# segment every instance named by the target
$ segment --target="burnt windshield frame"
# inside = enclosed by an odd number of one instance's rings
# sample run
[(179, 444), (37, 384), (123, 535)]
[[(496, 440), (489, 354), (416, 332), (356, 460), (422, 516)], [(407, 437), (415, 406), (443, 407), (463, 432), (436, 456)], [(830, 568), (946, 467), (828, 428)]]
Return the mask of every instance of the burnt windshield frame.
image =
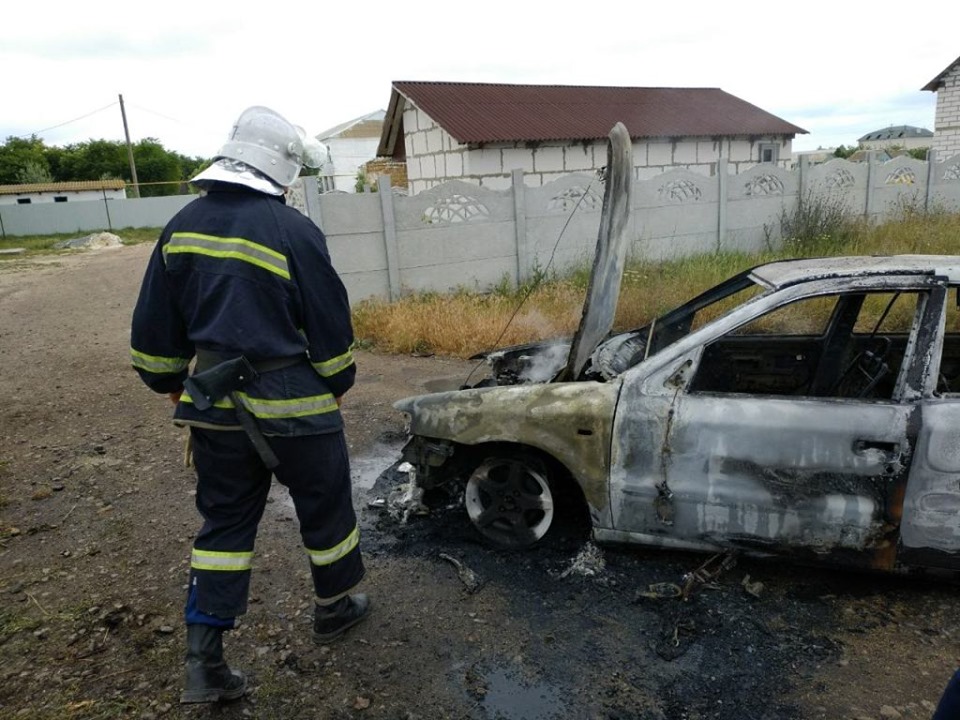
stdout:
[(658, 318), (649, 325), (639, 328), (635, 332), (646, 332), (649, 346), (646, 354), (651, 356), (690, 333), (695, 314), (705, 308), (737, 293), (752, 287), (762, 287), (751, 278), (752, 269), (743, 272), (709, 289), (675, 309)]

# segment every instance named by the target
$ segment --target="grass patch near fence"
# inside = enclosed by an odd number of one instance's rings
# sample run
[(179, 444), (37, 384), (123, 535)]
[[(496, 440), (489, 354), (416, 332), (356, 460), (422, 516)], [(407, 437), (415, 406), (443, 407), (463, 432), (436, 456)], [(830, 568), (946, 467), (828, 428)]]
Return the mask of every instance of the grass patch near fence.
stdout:
[[(578, 325), (590, 269), (579, 268), (564, 276), (538, 273), (539, 285), (514, 289), (506, 281), (490, 292), (421, 293), (408, 295), (395, 302), (370, 300), (359, 303), (354, 310), (355, 333), (362, 346), (390, 353), (432, 353), (464, 358), (486, 350), (545, 339), (572, 335)], [(845, 223), (842, 228), (818, 228), (816, 237), (784, 239), (781, 249), (755, 253), (713, 252), (665, 262), (639, 261), (627, 262), (614, 329), (623, 330), (638, 327), (740, 271), (759, 264), (786, 258), (849, 255), (928, 254), (960, 254), (960, 215), (905, 213), (901, 218), (875, 227), (861, 222)]]
[(10, 255), (0, 254), (0, 260), (47, 253), (72, 252), (54, 249), (55, 244), (62, 241), (82, 237), (99, 232), (111, 232), (119, 237), (124, 245), (131, 245), (147, 242), (155, 242), (159, 236), (162, 228), (124, 228), (110, 231), (106, 230), (98, 231), (81, 231), (48, 235), (18, 236), (12, 236), (0, 237), (0, 250), (18, 248), (24, 248), (26, 252), (16, 255)]

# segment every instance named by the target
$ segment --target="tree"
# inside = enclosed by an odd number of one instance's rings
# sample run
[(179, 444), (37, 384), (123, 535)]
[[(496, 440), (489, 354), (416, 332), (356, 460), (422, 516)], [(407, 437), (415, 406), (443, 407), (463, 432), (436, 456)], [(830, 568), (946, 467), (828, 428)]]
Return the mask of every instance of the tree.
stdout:
[(834, 156), (840, 158), (847, 159), (857, 151), (857, 147), (852, 147), (848, 148), (844, 145), (840, 145), (840, 146), (836, 148), (834, 152)]
[(49, 173), (49, 168), (44, 156), (45, 147), (43, 141), (33, 134), (27, 139), (10, 136), (0, 148), (0, 184), (18, 184), (22, 182), (20, 178), (28, 166), (36, 170), (45, 167)]
[[(133, 149), (134, 158), (139, 182), (145, 184), (140, 189), (140, 197), (175, 195), (179, 193), (179, 184), (182, 179), (182, 168), (178, 154), (166, 151), (160, 142), (154, 138), (145, 138), (136, 144)], [(150, 184), (152, 183), (170, 183), (168, 184)]]
[(63, 181), (75, 181), (105, 179), (119, 179), (129, 175), (129, 168), (125, 147), (122, 142), (100, 139), (65, 146), (60, 165), (60, 175), (57, 179)]
[[(132, 182), (127, 148), (125, 142), (101, 139), (71, 144), (64, 147), (46, 147), (40, 138), (32, 136), (28, 139), (9, 137), (0, 147), (0, 184), (77, 181), (105, 179), (121, 179)], [(183, 183), (209, 164), (209, 160), (199, 157), (190, 158), (164, 148), (156, 138), (145, 138), (132, 146), (139, 182), (145, 184), (141, 189), (141, 196), (171, 195), (180, 193)]]
[(17, 183), (28, 184), (49, 183), (54, 181), (46, 162), (29, 160), (20, 169), (17, 174)]

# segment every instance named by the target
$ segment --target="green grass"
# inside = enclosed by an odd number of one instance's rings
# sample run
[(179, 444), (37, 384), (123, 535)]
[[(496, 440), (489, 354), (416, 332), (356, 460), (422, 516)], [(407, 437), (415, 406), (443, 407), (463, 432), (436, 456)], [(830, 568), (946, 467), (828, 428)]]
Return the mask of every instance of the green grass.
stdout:
[(16, 255), (0, 255), (0, 260), (43, 254), (55, 254), (72, 251), (56, 250), (53, 247), (57, 242), (85, 236), (103, 231), (111, 232), (119, 237), (125, 245), (130, 245), (156, 241), (160, 233), (161, 228), (124, 228), (122, 229), (95, 231), (81, 231), (49, 235), (15, 236), (8, 235), (4, 238), (0, 238), (0, 249), (24, 248), (26, 252)]

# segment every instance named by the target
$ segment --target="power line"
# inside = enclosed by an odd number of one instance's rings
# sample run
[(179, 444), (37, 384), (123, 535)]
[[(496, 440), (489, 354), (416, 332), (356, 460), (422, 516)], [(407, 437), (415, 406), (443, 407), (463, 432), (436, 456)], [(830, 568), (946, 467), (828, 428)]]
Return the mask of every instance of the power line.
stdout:
[(131, 103), (127, 103), (128, 107), (136, 109), (156, 116), (194, 130), (206, 133), (212, 133), (222, 134), (222, 132), (190, 122), (175, 118), (160, 112), (153, 110)]
[(108, 109), (117, 105), (117, 100), (107, 105), (98, 109), (73, 119), (33, 132), (16, 136), (20, 138), (25, 138), (36, 135), (39, 135), (50, 130), (56, 129), (72, 123), (77, 122), (98, 113)]

